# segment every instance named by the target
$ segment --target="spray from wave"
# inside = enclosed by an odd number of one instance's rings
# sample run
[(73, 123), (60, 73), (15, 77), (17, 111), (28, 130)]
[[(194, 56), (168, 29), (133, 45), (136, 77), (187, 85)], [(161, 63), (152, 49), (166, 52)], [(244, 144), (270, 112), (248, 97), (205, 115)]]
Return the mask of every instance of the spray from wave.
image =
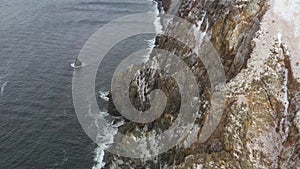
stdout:
[(108, 116), (110, 115), (106, 112), (100, 112), (99, 116), (97, 118), (96, 123), (99, 123), (99, 119), (100, 121), (101, 127), (97, 128), (102, 131), (98, 131), (98, 146), (95, 150), (95, 156), (94, 160), (96, 163), (93, 167), (92, 169), (100, 169), (105, 166), (105, 162), (104, 164), (103, 160), (105, 154), (104, 150), (108, 148), (110, 144), (112, 144), (114, 139), (114, 135), (116, 135), (118, 131), (118, 127), (122, 125), (123, 125), (123, 121), (121, 121), (117, 124), (107, 123), (108, 122), (104, 120), (106, 116)]
[(109, 101), (109, 96), (108, 98), (109, 92), (110, 91), (99, 91), (99, 97), (105, 101), (109, 102), (107, 101)]
[[(106, 116), (111, 116), (106, 112), (100, 112), (100, 114), (96, 117), (94, 117), (95, 121), (95, 124), (99, 124), (100, 121), (101, 126), (99, 126), (99, 130), (101, 128), (98, 133), (99, 133), (98, 138), (98, 146), (95, 150), (95, 156), (94, 160), (96, 163), (93, 167), (92, 169), (100, 169), (104, 167), (105, 166), (105, 162), (103, 162), (104, 157), (105, 153), (104, 150), (108, 148), (113, 142), (114, 138), (114, 135), (116, 135), (120, 126), (125, 122), (119, 119), (115, 119), (118, 120), (117, 124), (114, 120), (110, 123), (104, 120)], [(158, 5), (156, 1), (155, 0), (151, 0), (151, 3), (152, 7), (150, 11), (150, 12), (154, 12), (155, 14), (152, 19), (153, 19), (153, 23), (156, 29), (156, 33), (161, 33), (162, 29), (162, 26), (160, 22), (159, 11), (157, 7)], [(151, 52), (154, 47), (155, 39), (154, 39), (147, 41), (149, 46), (148, 51), (149, 49), (149, 53), (145, 56), (144, 55), (144, 59), (145, 63), (148, 59)], [(109, 99), (109, 91), (99, 91), (99, 97), (108, 103)]]

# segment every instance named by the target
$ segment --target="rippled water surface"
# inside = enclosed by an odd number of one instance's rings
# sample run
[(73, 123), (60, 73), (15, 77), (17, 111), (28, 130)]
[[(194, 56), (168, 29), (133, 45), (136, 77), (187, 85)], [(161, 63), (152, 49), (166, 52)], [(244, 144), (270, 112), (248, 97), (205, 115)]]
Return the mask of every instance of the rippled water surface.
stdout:
[[(83, 131), (75, 114), (72, 101), (72, 77), (73, 69), (69, 66), (75, 59), (84, 43), (97, 29), (110, 21), (125, 15), (147, 11), (154, 6), (152, 1), (145, 0), (50, 0), (2, 0), (0, 4), (0, 165), (0, 169), (59, 168), (85, 169), (94, 167), (95, 150), (96, 146)], [(97, 86), (100, 91), (108, 85), (107, 80), (122, 56), (131, 50), (135, 50), (137, 43), (147, 38), (142, 36), (122, 44), (106, 58), (106, 65), (99, 70), (99, 82)], [(147, 44), (139, 43), (142, 48)]]

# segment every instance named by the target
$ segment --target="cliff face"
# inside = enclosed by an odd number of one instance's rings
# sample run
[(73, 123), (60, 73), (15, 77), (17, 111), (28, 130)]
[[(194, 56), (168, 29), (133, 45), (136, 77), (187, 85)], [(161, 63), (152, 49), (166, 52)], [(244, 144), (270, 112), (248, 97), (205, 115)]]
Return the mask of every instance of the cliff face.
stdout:
[[(299, 85), (293, 78), (287, 49), (283, 44), (279, 44), (278, 41), (274, 41), (267, 57), (259, 57), (260, 52), (255, 50), (248, 64), (248, 68), (243, 70), (233, 79), (227, 83), (226, 110), (219, 129), (220, 131), (216, 137), (210, 140), (222, 142), (224, 146), (221, 151), (205, 153), (194, 153), (186, 157), (184, 162), (177, 166), (172, 166), (175, 168), (197, 168), (194, 166), (200, 166), (204, 168), (296, 168), (300, 166), (299, 151), (300, 146), (299, 139)], [(201, 144), (190, 149), (193, 151), (201, 149)]]
[[(217, 128), (210, 138), (206, 142), (194, 141), (191, 145), (187, 144), (189, 137), (167, 152), (152, 159), (130, 159), (110, 154), (106, 155), (106, 168), (237, 168), (295, 168), (300, 166), (300, 133), (300, 116), (299, 105), (300, 95), (299, 84), (294, 78), (288, 49), (274, 31), (266, 30), (266, 25), (272, 24), (268, 15), (264, 21), (262, 18), (269, 8), (268, 1), (253, 0), (233, 1), (211, 0), (184, 0), (178, 1), (164, 1), (164, 10), (187, 20), (200, 30), (198, 33), (208, 38), (216, 50), (223, 65), (226, 78), (226, 96), (224, 113)], [(180, 108), (181, 98), (178, 85), (170, 76), (154, 67), (148, 68), (137, 68), (133, 67), (130, 71), (138, 72), (130, 85), (130, 100), (138, 110), (147, 110), (150, 106), (147, 94), (153, 89), (161, 89), (168, 98), (166, 109), (160, 118), (148, 124), (142, 124), (126, 121), (124, 125), (119, 128), (119, 132), (125, 134), (133, 133), (136, 137), (144, 136), (153, 131), (160, 132), (164, 131), (172, 126)], [(180, 57), (190, 68), (196, 78), (199, 90), (199, 111), (191, 135), (196, 135), (193, 139), (197, 139), (206, 120), (211, 106), (210, 100), (212, 96), (208, 73), (200, 58), (195, 58), (195, 51), (174, 39), (166, 36), (157, 36), (155, 49), (164, 49)], [(163, 31), (177, 31), (175, 21), (162, 20)], [(195, 33), (191, 27), (191, 30), (180, 30), (188, 32), (186, 37), (192, 41), (195, 49), (199, 47)], [(156, 65), (158, 55), (152, 51), (146, 65)], [(111, 102), (110, 114), (119, 115)], [(126, 77), (126, 72), (122, 76)], [(146, 82), (141, 85), (141, 81)]]

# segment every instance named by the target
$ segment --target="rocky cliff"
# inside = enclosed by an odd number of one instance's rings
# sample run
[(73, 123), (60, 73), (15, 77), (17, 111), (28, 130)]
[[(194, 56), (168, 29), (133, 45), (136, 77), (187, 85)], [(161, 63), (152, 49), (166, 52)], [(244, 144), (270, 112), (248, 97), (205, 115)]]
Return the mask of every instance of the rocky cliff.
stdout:
[[(268, 1), (252, 0), (237, 0), (233, 1), (213, 0), (186, 0), (174, 1), (162, 1), (164, 13), (170, 13), (187, 20), (195, 25), (189, 30), (179, 30), (175, 20), (161, 20), (163, 31), (179, 31), (175, 33), (187, 32), (186, 37), (191, 41), (193, 48), (179, 42), (175, 39), (165, 36), (157, 36), (154, 49), (162, 49), (178, 56), (188, 65), (196, 79), (199, 90), (199, 110), (196, 114), (196, 120), (191, 135), (195, 135), (194, 141), (189, 144), (188, 137), (170, 150), (154, 158), (148, 159), (131, 159), (107, 153), (105, 159), (106, 163), (105, 168), (196, 168), (296, 168), (300, 166), (300, 117), (299, 104), (300, 94), (299, 85), (293, 76), (289, 49), (275, 32), (266, 26), (275, 23), (271, 21), (268, 11), (270, 7)], [(180, 108), (181, 97), (179, 87), (171, 76), (162, 71), (148, 65), (156, 65), (158, 56), (156, 52), (152, 52), (145, 66), (141, 68), (132, 67), (131, 71), (138, 72), (130, 85), (130, 101), (138, 109), (143, 111), (149, 109), (148, 93), (155, 89), (161, 89), (168, 98), (164, 112), (158, 119), (150, 123), (144, 124), (132, 122), (128, 120), (118, 130), (125, 135), (133, 134), (137, 137), (144, 136), (151, 132), (162, 132), (171, 127), (178, 116), (178, 112)], [(195, 26), (199, 31), (195, 32), (208, 38), (216, 51), (223, 67), (226, 84), (226, 90), (224, 102), (225, 106), (223, 114), (214, 133), (204, 142), (197, 140), (211, 108), (212, 88), (208, 73), (201, 59), (197, 58), (194, 49), (203, 47), (194, 31)], [(116, 116), (120, 115), (115, 108), (111, 99), (110, 113)], [(126, 76), (127, 72), (119, 76)]]

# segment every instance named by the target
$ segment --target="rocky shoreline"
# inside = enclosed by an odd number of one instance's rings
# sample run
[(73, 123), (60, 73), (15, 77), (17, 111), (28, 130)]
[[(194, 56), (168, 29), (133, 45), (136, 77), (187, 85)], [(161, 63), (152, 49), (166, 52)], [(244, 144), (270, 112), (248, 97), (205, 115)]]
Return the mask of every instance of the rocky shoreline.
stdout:
[[(214, 0), (181, 0), (179, 9), (171, 0), (157, 0), (164, 12), (177, 10), (176, 15), (189, 21), (199, 28), (199, 32), (209, 39), (218, 53), (223, 66), (226, 78), (226, 92), (225, 109), (219, 125), (211, 137), (203, 143), (197, 141), (187, 147), (185, 143), (188, 138), (170, 150), (152, 159), (131, 159), (107, 153), (105, 157), (106, 164), (104, 168), (149, 168), (153, 169), (168, 168), (294, 168), (300, 167), (300, 126), (300, 114), (299, 107), (300, 94), (299, 83), (294, 79), (289, 49), (279, 37), (264, 28), (267, 22), (264, 17), (270, 8), (269, 1), (251, 0), (224, 1)], [(147, 110), (150, 106), (147, 97), (148, 92), (141, 92), (162, 89), (168, 98), (166, 109), (160, 118), (148, 124), (138, 124), (125, 119), (125, 124), (119, 127), (119, 131), (125, 135), (132, 133), (137, 137), (144, 136), (153, 131), (161, 132), (171, 127), (178, 114), (181, 99), (178, 87), (173, 79), (159, 70), (141, 68), (135, 80), (130, 85), (130, 100), (138, 110)], [(177, 55), (189, 66), (197, 80), (200, 96), (199, 100), (200, 104), (194, 128), (197, 136), (200, 132), (211, 108), (212, 87), (209, 82), (208, 74), (204, 65), (200, 59), (195, 58), (194, 50), (169, 37), (157, 36), (154, 49), (163, 49)], [(162, 21), (164, 31), (177, 31), (175, 21)], [(187, 36), (194, 44), (194, 48), (199, 48), (195, 35), (189, 29)], [(121, 116), (114, 107), (112, 99), (110, 102), (109, 113), (115, 116)], [(154, 63), (157, 57), (155, 52), (152, 52), (146, 65)], [(146, 83), (141, 86), (138, 80), (142, 78)], [(137, 71), (133, 67), (131, 71)]]

